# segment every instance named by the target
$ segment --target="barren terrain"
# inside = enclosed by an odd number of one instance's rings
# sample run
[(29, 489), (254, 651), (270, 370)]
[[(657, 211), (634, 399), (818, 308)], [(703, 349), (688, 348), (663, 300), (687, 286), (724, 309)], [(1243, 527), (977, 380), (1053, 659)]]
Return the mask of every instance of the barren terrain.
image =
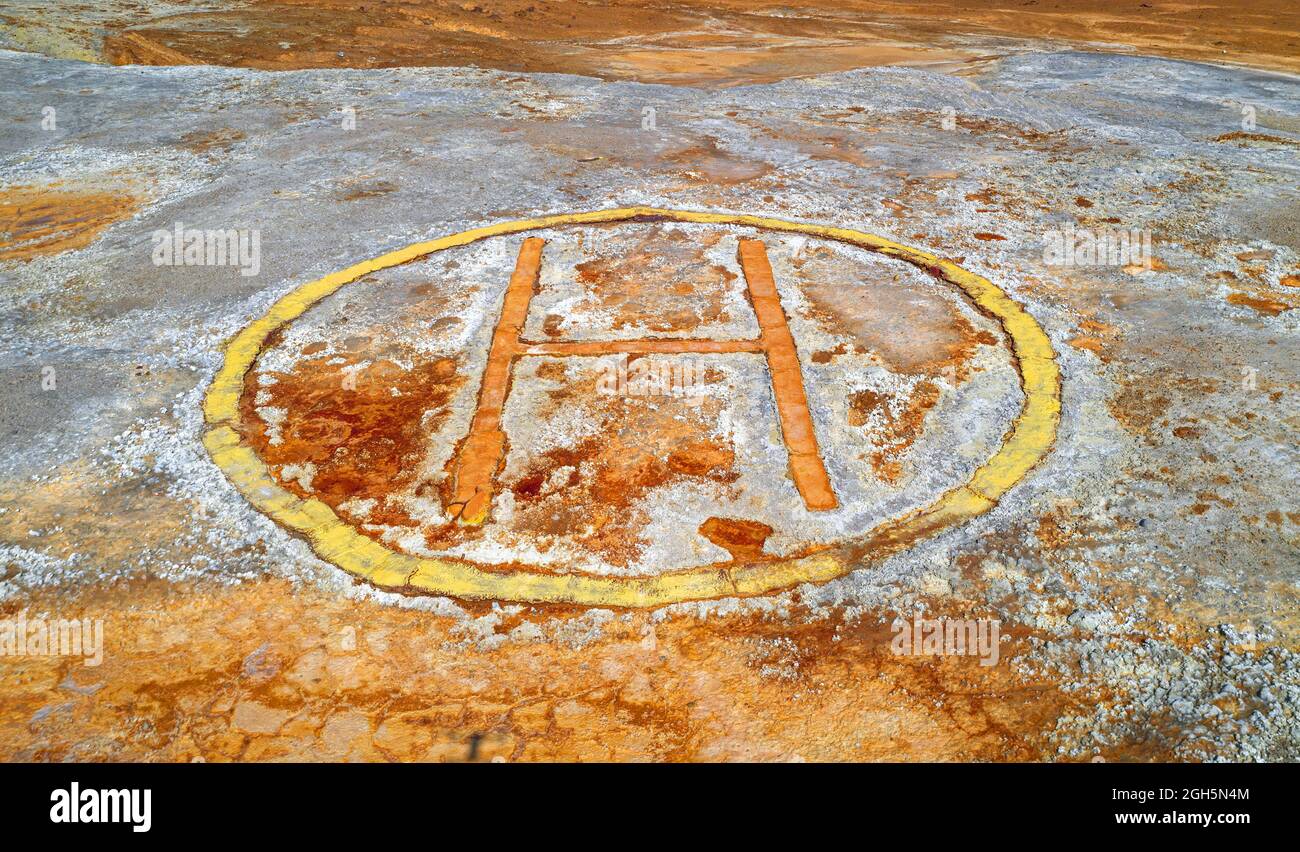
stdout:
[[(0, 12), (0, 234), (0, 618), (102, 620), (102, 662), (38, 654), (0, 657), (0, 758), (8, 760), (1294, 760), (1299, 757), (1300, 409), (1300, 104), (1294, 11), (1287, 2), (847, 4), (290, 3), (8, 4)], [(539, 224), (401, 258), (298, 303), (295, 295), (354, 265), (455, 234), (539, 217), (633, 207), (807, 224), (817, 232), (640, 215), (615, 222)], [(896, 654), (897, 626), (918, 618), (996, 621), (1002, 634), (995, 665), (971, 655)], [(158, 262), (158, 235), (180, 228), (256, 230), (258, 265)], [(623, 349), (644, 360), (658, 346), (691, 351), (686, 392), (601, 385)], [(1062, 261), (1044, 248), (1062, 231), (1146, 233), (1150, 253), (1138, 262)], [(970, 508), (957, 524), (873, 537), (953, 492)], [(272, 317), (228, 399), (212, 401), (245, 333)], [(1016, 430), (1046, 443), (1000, 490), (984, 484), (1015, 465)], [(806, 484), (809, 430), (835, 500), (828, 509)], [(464, 481), (491, 484), (482, 522), (465, 523)], [(365, 561), (378, 552), (421, 570), (389, 577)], [(512, 280), (532, 295), (517, 326), (507, 320)], [(864, 249), (834, 229), (864, 233), (913, 253)], [(669, 602), (649, 594), (686, 575), (704, 579)], [(542, 240), (535, 280), (526, 278), (525, 238)], [(773, 296), (749, 253), (757, 240), (770, 262)], [(952, 268), (995, 287), (980, 304)], [(508, 379), (488, 379), (496, 345), (505, 347)], [(612, 589), (604, 604), (551, 589)], [(793, 580), (748, 592), (748, 572)], [(798, 385), (812, 428), (801, 432), (795, 417)], [(797, 381), (775, 336), (792, 338)], [(1060, 407), (1024, 420), (1037, 398)]]

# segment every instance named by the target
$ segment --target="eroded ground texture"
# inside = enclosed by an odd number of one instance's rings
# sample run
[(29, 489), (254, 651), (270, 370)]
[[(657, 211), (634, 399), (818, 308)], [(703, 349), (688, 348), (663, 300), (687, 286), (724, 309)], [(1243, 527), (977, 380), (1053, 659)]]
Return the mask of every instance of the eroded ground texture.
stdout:
[(1293, 0), (948, 0), (942, 3), (913, 0), (791, 0), (772, 4), (749, 0), (491, 0), (226, 0), (143, 2), (135, 0), (9, 0), (0, 10), (0, 47), (114, 64), (183, 65), (205, 63), (264, 69), (478, 66), (514, 71), (579, 73), (610, 79), (717, 85), (765, 81), (872, 65), (921, 65), (957, 68), (970, 59), (1053, 44), (1074, 44), (1101, 51), (1129, 51), (1276, 69), (1300, 70), (1300, 39)]
[[(876, 67), (709, 90), (623, 80), (470, 68), (264, 70), (110, 66), (0, 52), (0, 299), (4, 305), (0, 358), (0, 606), (4, 617), (103, 620), (103, 662), (27, 654), (0, 658), (0, 757), (21, 760), (901, 760), (1275, 760), (1300, 758), (1300, 508), (1296, 430), (1300, 425), (1300, 85), (1289, 75), (1165, 59), (1056, 50), (961, 62), (961, 68)], [(201, 404), (230, 339), (298, 285), (406, 245), (498, 221), (631, 205), (755, 214), (859, 229), (944, 256), (998, 284), (1047, 331), (1062, 375), (1060, 424), (1051, 453), (987, 513), (888, 556), (861, 551), (851, 574), (774, 593), (630, 610), (396, 594), (356, 581), (248, 504), (207, 454)], [(794, 483), (764, 355), (747, 351), (692, 356), (687, 392), (600, 390), (618, 353), (526, 356), (514, 362), (490, 514), (478, 527), (455, 523), (455, 464), (478, 406), (491, 343), (524, 236), (495, 237), (365, 276), (318, 303), (269, 340), (243, 383), (240, 437), (287, 493), (321, 501), (366, 537), (412, 556), (462, 558), (486, 569), (623, 578), (820, 553), (963, 482), (998, 446), (1022, 404), (1020, 375), (1001, 326), (924, 269), (836, 242), (736, 226), (641, 221), (544, 229), (541, 268), (521, 334), (526, 341), (753, 340), (760, 332), (739, 255), (742, 240), (762, 240), (799, 358), (808, 407), (838, 507), (810, 512)], [(999, 620), (999, 658), (893, 654), (894, 621), (916, 617)], [(232, 266), (156, 264), (154, 232), (181, 228), (257, 230), (257, 275)], [(1044, 249), (1061, 230), (1149, 232), (1145, 262), (1061, 264)]]

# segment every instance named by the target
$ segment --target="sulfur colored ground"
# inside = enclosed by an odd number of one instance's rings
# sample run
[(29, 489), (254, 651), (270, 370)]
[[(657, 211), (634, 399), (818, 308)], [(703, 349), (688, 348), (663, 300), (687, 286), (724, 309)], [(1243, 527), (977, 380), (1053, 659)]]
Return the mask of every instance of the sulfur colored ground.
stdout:
[[(1148, 26), (1109, 5), (1072, 4), (1075, 16), (980, 4), (935, 32), (921, 7), (877, 33), (843, 24), (880, 6), (840, 6), (839, 18), (804, 21), (719, 5), (707, 40), (696, 7), (620, 9), (636, 38), (615, 44), (593, 15), (566, 37), (567, 5), (516, 7), (442, 8), (425, 29), (339, 15), (327, 36), (313, 23), (326, 7), (246, 6), (113, 24), (101, 43), (73, 13), (6, 11), (9, 43), (97, 62), (0, 52), (0, 267), (0, 616), (103, 620), (104, 658), (0, 657), (0, 758), (29, 760), (962, 759), (994, 760), (1297, 759), (1300, 740), (1299, 504), (1297, 494), (1300, 86), (1285, 73), (1053, 47), (1009, 37), (1100, 38), (1122, 29), (1139, 50), (1289, 69), (1296, 26), (1267, 4), (1195, 9), (1153, 2)], [(1062, 373), (1060, 428), (1052, 454), (983, 517), (884, 560), (863, 552), (849, 576), (776, 594), (625, 611), (389, 595), (352, 580), (248, 505), (203, 450), (201, 401), (229, 339), (295, 286), (404, 245), (504, 219), (634, 204), (753, 213), (858, 228), (947, 256), (997, 283), (1046, 329)], [(758, 559), (847, 540), (952, 483), (998, 443), (1021, 392), (999, 328), (949, 288), (909, 266), (814, 239), (801, 243), (738, 229), (639, 223), (552, 231), (524, 336), (535, 341), (693, 336), (740, 340), (756, 333), (736, 255), (739, 238), (765, 238), (840, 508), (828, 515), (806, 512), (785, 473), (782, 437), (760, 356), (732, 353), (704, 371), (702, 401), (602, 396), (593, 370), (566, 358), (529, 358), (512, 381), (501, 495), (514, 509), (469, 532), (445, 524), (446, 463), (467, 426), (518, 240), (496, 239), (388, 270), (347, 286), (272, 340), (247, 379), (245, 436), (285, 487), (318, 497), (390, 547), (611, 576)], [(999, 620), (999, 659), (895, 655), (892, 624), (916, 616)], [(155, 264), (152, 234), (183, 227), (258, 229), (259, 269)], [(1044, 255), (1050, 235), (1065, 228), (1150, 231), (1150, 264), (1063, 266)], [(333, 40), (361, 35), (381, 66), (429, 57), (426, 39), (447, 47), (436, 68), (370, 69)], [(198, 58), (251, 67), (114, 68), (102, 63), (113, 44), (164, 65)], [(719, 37), (754, 46), (754, 32), (790, 46), (717, 62)], [(927, 66), (862, 68), (881, 44)], [(382, 14), (413, 19), (433, 6), (384, 4)], [(663, 83), (755, 83), (711, 90)]]

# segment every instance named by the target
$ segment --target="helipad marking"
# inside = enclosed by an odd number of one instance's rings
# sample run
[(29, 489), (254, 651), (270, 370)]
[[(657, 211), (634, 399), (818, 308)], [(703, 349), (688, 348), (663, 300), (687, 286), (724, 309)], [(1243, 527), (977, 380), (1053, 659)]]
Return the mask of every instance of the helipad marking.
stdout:
[(502, 311), (491, 342), (477, 407), (468, 436), (461, 446), (457, 457), (452, 500), (449, 507), (452, 517), (465, 524), (481, 524), (488, 515), (492, 494), (492, 483), (505, 451), (506, 436), (500, 422), (509, 387), (514, 360), (518, 357), (522, 331), (526, 321), (532, 294), (538, 281), (544, 240), (531, 236), (521, 245), (516, 266), (504, 296)]
[[(487, 226), (411, 245), (294, 288), (232, 339), (204, 400), (205, 419), (210, 427), (203, 440), (212, 458), (252, 505), (282, 525), (307, 537), (318, 556), (381, 588), (471, 598), (625, 607), (659, 606), (682, 601), (768, 593), (804, 583), (826, 582), (863, 566), (860, 557), (880, 558), (907, 548), (917, 540), (970, 519), (990, 509), (1049, 452), (1054, 442), (1060, 413), (1060, 374), (1049, 338), (1037, 322), (999, 288), (986, 279), (937, 256), (862, 231), (741, 214), (633, 207), (531, 218)], [(745, 226), (837, 240), (909, 262), (958, 287), (983, 311), (1003, 325), (1022, 379), (1024, 405), (1000, 449), (963, 485), (951, 489), (929, 505), (878, 525), (842, 549), (794, 559), (718, 567), (691, 568), (650, 577), (623, 578), (486, 570), (460, 560), (419, 558), (391, 550), (342, 522), (330, 507), (315, 498), (301, 499), (278, 485), (260, 458), (239, 440), (239, 400), (245, 376), (273, 332), (346, 284), (368, 275), (448, 248), (467, 245), (491, 237), (567, 225), (617, 222), (646, 218), (708, 224)]]
[(764, 246), (760, 240), (740, 239), (738, 255), (760, 331), (758, 340), (715, 341), (648, 339), (625, 341), (561, 341), (539, 344), (522, 340), (533, 290), (538, 286), (544, 240), (532, 236), (522, 243), (492, 339), (477, 406), (467, 437), (461, 444), (454, 460), (453, 487), (447, 515), (463, 525), (482, 525), (489, 515), (495, 477), (504, 460), (507, 436), (499, 424), (508, 395), (514, 360), (529, 355), (571, 356), (600, 355), (649, 349), (669, 353), (739, 350), (766, 355), (784, 441), (787, 447), (791, 476), (809, 511), (832, 510), (838, 505), (818, 447), (804, 388), (797, 352), (775, 284)]
[(765, 247), (760, 240), (740, 239), (738, 254), (760, 328), (760, 337), (767, 360), (784, 440), (787, 446), (792, 477), (809, 510), (830, 510), (838, 505), (821, 457), (805, 392), (796, 347), (773, 278)]

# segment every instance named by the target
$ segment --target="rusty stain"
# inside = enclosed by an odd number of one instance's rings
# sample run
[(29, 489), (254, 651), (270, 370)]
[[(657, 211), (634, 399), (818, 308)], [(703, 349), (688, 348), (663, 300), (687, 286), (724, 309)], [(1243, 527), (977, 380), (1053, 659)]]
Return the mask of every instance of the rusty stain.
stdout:
[(1104, 363), (1109, 363), (1112, 357), (1109, 349), (1119, 338), (1119, 332), (1115, 326), (1094, 320), (1085, 320), (1079, 324), (1080, 333), (1068, 341), (1069, 345), (1081, 350), (1092, 352)]
[[(725, 286), (736, 278), (735, 273), (721, 265), (708, 262), (703, 252), (719, 243), (721, 232), (707, 233), (698, 237), (655, 225), (634, 237), (626, 252), (610, 257), (601, 257), (576, 264), (577, 282), (585, 287), (587, 301), (612, 314), (613, 329), (642, 328), (659, 333), (687, 332), (703, 325), (726, 322), (729, 318), (723, 299)], [(549, 336), (559, 336), (557, 316), (552, 327), (543, 328)]]
[(871, 390), (856, 391), (849, 396), (849, 425), (857, 427), (870, 426), (870, 441), (876, 449), (869, 455), (873, 468), (882, 481), (893, 484), (902, 476), (902, 458), (922, 431), (926, 415), (940, 399), (940, 389), (933, 381), (919, 380), (905, 399)]
[[(1094, 50), (1101, 43), (1138, 47), (1138, 52), (1300, 71), (1289, 28), (1266, 25), (1292, 14), (1291, 0), (1257, 0), (1245, 7), (1235, 0), (1211, 0), (1195, 5), (1162, 7), (1154, 18), (1146, 8), (1123, 9), (1110, 0), (1085, 0), (1024, 15), (1023, 0), (962, 0), (957, 5), (888, 0), (857, 0), (850, 10), (831, 0), (804, 0), (787, 6), (795, 12), (778, 16), (758, 15), (738, 3), (666, 4), (623, 0), (594, 9), (576, 0), (537, 3), (527, 0), (472, 4), (451, 0), (406, 0), (400, 3), (357, 3), (346, 0), (253, 0), (252, 4), (194, 8), (152, 17), (134, 7), (63, 25), (102, 31), (102, 55), (113, 64), (215, 64), (271, 70), (421, 66), (474, 66), (512, 71), (573, 73), (599, 77), (692, 85), (756, 83), (875, 65), (937, 60), (974, 62), (991, 58), (971, 50), (935, 46), (945, 34), (979, 32), (1077, 41)], [(873, 21), (884, 15), (892, 22), (887, 35), (847, 21)]]
[(699, 533), (716, 545), (728, 551), (733, 561), (745, 561), (762, 558), (764, 542), (774, 531), (771, 526), (757, 521), (718, 517), (709, 517), (699, 528)]
[(678, 479), (694, 479), (725, 485), (735, 480), (733, 446), (713, 438), (691, 438), (717, 416), (716, 404), (705, 410), (668, 402), (651, 409), (632, 399), (634, 429), (618, 428), (623, 402), (608, 401), (610, 409), (601, 420), (600, 436), (584, 439), (575, 446), (553, 448), (540, 454), (513, 483), (505, 483), (515, 496), (514, 528), (538, 535), (538, 548), (546, 550), (548, 537), (566, 536), (577, 546), (599, 555), (610, 564), (627, 566), (647, 543), (640, 531), (647, 519), (637, 502), (650, 491)]
[(1273, 144), (1294, 146), (1298, 145), (1297, 141), (1289, 138), (1255, 132), (1233, 131), (1214, 138), (1214, 142), (1229, 142), (1248, 143), (1255, 142)]
[(129, 64), (167, 66), (202, 64), (193, 58), (138, 31), (104, 35), (103, 41), (103, 52), (106, 59), (113, 65), (131, 65)]
[(30, 260), (39, 256), (51, 255), (86, 247), (96, 240), (106, 228), (133, 215), (141, 201), (126, 191), (68, 188), (53, 186), (16, 186), (0, 191), (0, 260)]
[(1238, 292), (1228, 295), (1227, 300), (1230, 304), (1247, 307), (1259, 313), (1269, 316), (1275, 316), (1292, 309), (1291, 305), (1268, 297), (1256, 296)]
[[(375, 500), (374, 508), (363, 518), (362, 531), (377, 535), (369, 526), (415, 526), (417, 522), (389, 497), (412, 476), (429, 431), (448, 413), (451, 396), (463, 381), (452, 359), (418, 361), (408, 370), (385, 358), (370, 359), (357, 352), (346, 357), (304, 358), (290, 373), (249, 371), (241, 401), (244, 439), (265, 459), (279, 483), (300, 496), (316, 496), (335, 509), (352, 500)], [(286, 475), (286, 466), (300, 467), (310, 464), (315, 470), (308, 489), (301, 479)], [(283, 419), (274, 432), (258, 409), (283, 409)], [(349, 367), (373, 360), (365, 369), (352, 374)], [(271, 375), (276, 382), (262, 386), (260, 376)], [(259, 405), (259, 394), (267, 395)]]
[(181, 136), (180, 141), (186, 148), (201, 153), (207, 153), (214, 150), (225, 151), (246, 138), (246, 133), (232, 128), (221, 128), (212, 130), (189, 132)]
[(347, 189), (341, 189), (337, 197), (342, 201), (352, 201), (383, 196), (398, 190), (397, 184), (387, 180), (361, 180), (347, 183)]

